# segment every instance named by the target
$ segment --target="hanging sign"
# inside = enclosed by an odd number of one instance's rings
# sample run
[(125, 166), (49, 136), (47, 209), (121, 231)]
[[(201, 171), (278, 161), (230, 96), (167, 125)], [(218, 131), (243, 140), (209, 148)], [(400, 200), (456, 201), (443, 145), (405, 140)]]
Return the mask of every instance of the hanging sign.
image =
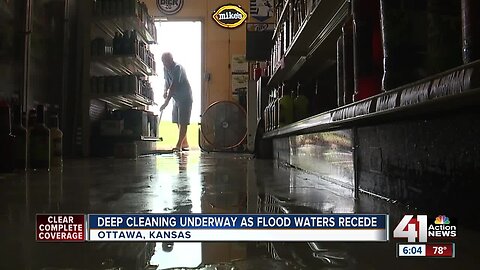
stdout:
[(168, 15), (172, 15), (177, 13), (182, 9), (184, 1), (182, 0), (156, 0), (157, 6), (158, 8), (163, 14)]
[(246, 12), (238, 5), (228, 4), (229, 5), (224, 5), (220, 7), (213, 13), (212, 17), (216, 23), (222, 27), (231, 29), (238, 27), (244, 23), (248, 16)]

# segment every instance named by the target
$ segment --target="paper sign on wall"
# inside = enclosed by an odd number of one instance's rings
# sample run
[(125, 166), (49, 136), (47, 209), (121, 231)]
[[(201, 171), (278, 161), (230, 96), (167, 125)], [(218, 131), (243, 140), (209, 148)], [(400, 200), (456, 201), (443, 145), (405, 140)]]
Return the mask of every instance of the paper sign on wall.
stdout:
[(263, 22), (267, 20), (273, 16), (274, 4), (274, 0), (250, 0), (250, 16), (261, 22)]
[(245, 55), (232, 55), (231, 68), (231, 72), (234, 74), (248, 73), (248, 62)]

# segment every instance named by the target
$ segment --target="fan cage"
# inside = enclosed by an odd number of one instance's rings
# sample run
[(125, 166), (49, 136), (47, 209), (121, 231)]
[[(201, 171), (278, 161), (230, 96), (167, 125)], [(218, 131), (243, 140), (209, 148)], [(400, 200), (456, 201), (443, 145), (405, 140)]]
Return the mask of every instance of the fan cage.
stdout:
[(239, 109), (240, 113), (241, 111), (245, 117), (245, 132), (241, 139), (236, 143), (230, 146), (220, 146), (220, 147), (210, 140), (207, 138), (210, 136), (205, 135), (205, 132), (203, 127), (204, 125), (204, 118), (202, 115), (202, 118), (200, 132), (205, 140), (208, 144), (214, 147), (214, 149), (223, 150), (230, 150), (235, 148), (239, 146), (243, 143), (245, 142), (247, 135), (246, 123), (246, 119), (247, 113), (245, 109), (236, 102), (232, 101), (217, 101), (208, 106), (203, 114), (204, 115), (208, 114), (206, 113), (215, 106), (221, 104), (231, 104), (235, 106)]

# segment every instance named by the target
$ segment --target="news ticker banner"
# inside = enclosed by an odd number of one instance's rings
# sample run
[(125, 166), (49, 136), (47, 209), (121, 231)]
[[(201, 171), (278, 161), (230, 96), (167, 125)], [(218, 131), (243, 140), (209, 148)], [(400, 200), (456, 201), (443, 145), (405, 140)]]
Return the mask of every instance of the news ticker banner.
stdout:
[(195, 242), (244, 241), (338, 241), (385, 242), (389, 240), (389, 232), (388, 215), (358, 214), (277, 214), (273, 215), (255, 214), (250, 215), (246, 214), (231, 215), (223, 214), (103, 214), (78, 215), (63, 214), (38, 214), (36, 228), (37, 241), (150, 241), (191, 241)]
[(455, 243), (421, 243), (417, 244), (407, 243), (398, 243), (397, 246), (397, 257), (416, 257), (449, 258), (455, 258)]

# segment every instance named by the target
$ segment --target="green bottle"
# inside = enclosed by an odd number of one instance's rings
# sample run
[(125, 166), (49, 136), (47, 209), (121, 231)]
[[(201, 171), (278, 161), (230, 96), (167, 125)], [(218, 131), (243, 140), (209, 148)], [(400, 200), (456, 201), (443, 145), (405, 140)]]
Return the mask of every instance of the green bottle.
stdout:
[(281, 92), (279, 100), (279, 127), (282, 127), (290, 124), (294, 122), (294, 106), (292, 98), (290, 95), (284, 95), (286, 88), (284, 83), (281, 88)]
[(309, 102), (306, 96), (302, 95), (301, 90), (300, 92), (301, 86), (301, 85), (300, 81), (297, 85), (297, 96), (294, 101), (294, 103), (295, 121), (299, 121), (309, 116), (308, 115)]

